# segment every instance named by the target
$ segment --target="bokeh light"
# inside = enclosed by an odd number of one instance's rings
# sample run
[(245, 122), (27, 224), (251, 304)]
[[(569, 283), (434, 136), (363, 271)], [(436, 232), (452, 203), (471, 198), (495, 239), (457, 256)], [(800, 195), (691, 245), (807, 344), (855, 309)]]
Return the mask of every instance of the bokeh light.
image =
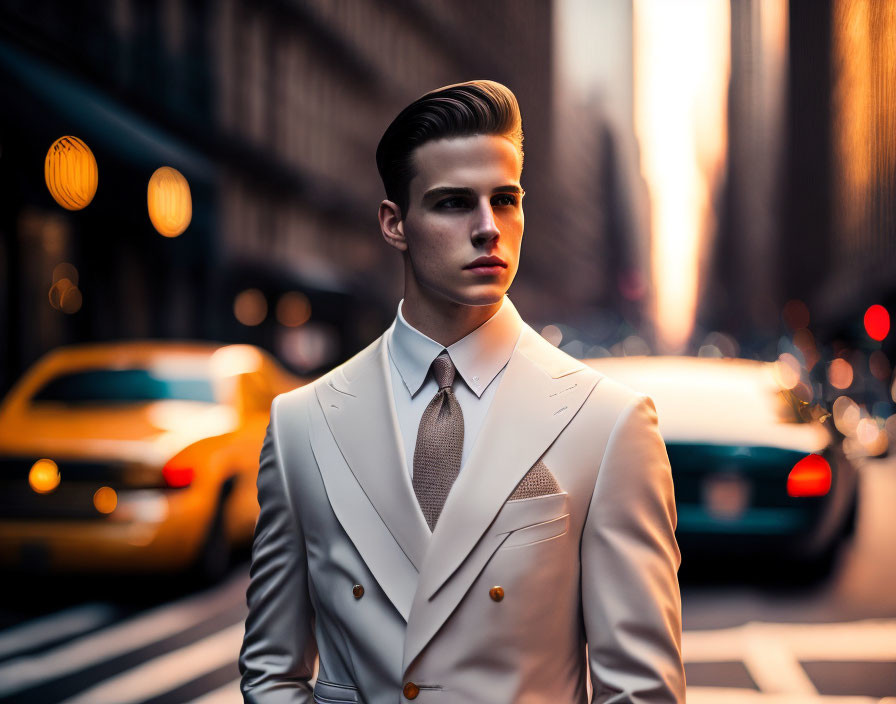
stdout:
[[(700, 349), (704, 351), (697, 356), (706, 356), (737, 357), (740, 349), (736, 340), (730, 335), (717, 331), (713, 331), (706, 335), (702, 343)], [(703, 350), (704, 347), (708, 349)]]
[(29, 484), (35, 492), (45, 494), (53, 491), (59, 484), (61, 480), (61, 476), (57, 465), (53, 460), (47, 459), (40, 459), (34, 463), (30, 469), (28, 477)]
[(890, 327), (890, 317), (888, 311), (882, 305), (876, 304), (869, 307), (866, 311), (864, 317), (864, 326), (867, 333), (871, 338), (877, 341), (882, 341), (888, 335)]
[(622, 351), (625, 356), (637, 356), (648, 355), (650, 352), (650, 348), (647, 342), (642, 338), (636, 335), (629, 335), (622, 342)]
[(884, 424), (884, 428), (889, 437), (891, 441), (896, 441), (896, 414), (894, 414), (889, 416), (886, 420)]
[(286, 327), (278, 328), (276, 347), (278, 355), (298, 370), (303, 373), (320, 367), (331, 362), (339, 352), (339, 342), (337, 330), (333, 325), (313, 321), (298, 327)]
[(277, 303), (276, 310), (276, 316), (279, 323), (287, 327), (297, 327), (308, 321), (311, 315), (311, 306), (307, 297), (299, 292), (293, 291), (285, 293), (281, 296)]
[(49, 291), (48, 295), (51, 306), (65, 313), (70, 314), (76, 313), (82, 307), (82, 295), (80, 290), (69, 278), (65, 277), (54, 282)]
[(554, 346), (559, 346), (563, 338), (562, 332), (559, 327), (553, 324), (549, 324), (544, 327), (541, 332), (542, 337), (543, 337)]
[(793, 338), (794, 345), (802, 352), (805, 362), (805, 366), (807, 370), (811, 371), (820, 358), (815, 341), (814, 337), (808, 329), (804, 328), (800, 328), (794, 331)]
[(886, 384), (889, 380), (892, 369), (889, 360), (884, 352), (878, 349), (873, 351), (869, 357), (869, 370), (874, 377)]
[(888, 444), (888, 439), (887, 434), (884, 429), (884, 423), (882, 419), (875, 417), (862, 417), (856, 427), (856, 438), (862, 446), (863, 450), (868, 454), (873, 456), (878, 455), (886, 451)]
[(103, 486), (96, 490), (93, 496), (93, 502), (95, 507), (100, 513), (107, 514), (112, 513), (115, 509), (117, 505), (117, 493), (111, 487)]
[(77, 268), (72, 264), (68, 262), (62, 262), (55, 266), (52, 275), (53, 284), (64, 278), (69, 279), (73, 285), (78, 286), (79, 274)]
[(212, 373), (217, 377), (235, 376), (241, 374), (253, 373), (261, 369), (263, 362), (262, 353), (255, 347), (250, 345), (236, 344), (219, 348), (212, 354), (210, 362)]
[(782, 353), (778, 358), (774, 366), (773, 370), (775, 378), (779, 386), (784, 389), (794, 389), (800, 381), (801, 377), (801, 365), (798, 359), (793, 355), (789, 353)]
[(608, 357), (612, 356), (610, 351), (605, 347), (601, 345), (594, 345), (589, 348), (585, 353), (585, 358), (601, 358)]
[(150, 219), (155, 229), (162, 235), (168, 237), (176, 237), (183, 233), (190, 224), (192, 217), (192, 203), (189, 185), (185, 177), (177, 170), (166, 165), (157, 169), (150, 178), (147, 190), (147, 206)]
[(252, 288), (243, 291), (236, 296), (234, 303), (234, 314), (238, 321), (244, 325), (249, 326), (255, 326), (263, 322), (267, 315), (268, 309), (267, 302), (262, 291)]
[(787, 481), (787, 492), (789, 496), (795, 497), (818, 496), (826, 494), (830, 489), (832, 481), (832, 473), (830, 465), (824, 457), (816, 454), (810, 454), (798, 462), (789, 473)]
[(98, 169), (96, 159), (87, 145), (79, 138), (69, 135), (57, 139), (48, 150), (45, 160), (45, 181), (50, 194), (59, 205), (73, 211), (82, 209), (91, 203), (96, 193), (98, 184)]
[(60, 304), (60, 310), (67, 314), (74, 314), (80, 310), (82, 303), (82, 295), (80, 290), (75, 286), (71, 286), (64, 291), (61, 295)]
[(828, 379), (830, 384), (838, 389), (847, 389), (852, 385), (854, 376), (852, 365), (846, 359), (838, 358), (832, 361), (828, 368)]
[(717, 346), (709, 344), (700, 345), (697, 356), (700, 357), (723, 358), (723, 353)]
[(835, 401), (832, 408), (832, 412), (835, 425), (840, 432), (845, 436), (849, 436), (854, 434), (861, 418), (861, 411), (859, 407), (853, 400), (846, 396), (840, 396)]
[(786, 303), (782, 311), (782, 317), (784, 321), (793, 331), (802, 328), (808, 328), (810, 320), (810, 314), (807, 306), (803, 301), (796, 299), (792, 299)]

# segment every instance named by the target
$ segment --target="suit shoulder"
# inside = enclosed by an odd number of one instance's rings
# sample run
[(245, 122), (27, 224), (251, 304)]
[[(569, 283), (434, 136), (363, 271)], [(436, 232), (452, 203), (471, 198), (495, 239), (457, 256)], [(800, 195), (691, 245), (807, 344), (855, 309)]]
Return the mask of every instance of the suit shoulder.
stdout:
[(614, 402), (620, 405), (620, 409), (637, 402), (643, 398), (648, 396), (644, 393), (635, 389), (611, 376), (606, 375), (605, 373), (591, 370), (600, 377), (600, 388), (605, 400), (612, 398)]
[[(636, 407), (649, 396), (602, 372), (589, 368), (594, 374), (598, 375), (598, 381), (586, 404), (601, 421), (614, 425), (625, 416), (629, 415), (632, 411)], [(653, 406), (652, 399), (649, 403)]]

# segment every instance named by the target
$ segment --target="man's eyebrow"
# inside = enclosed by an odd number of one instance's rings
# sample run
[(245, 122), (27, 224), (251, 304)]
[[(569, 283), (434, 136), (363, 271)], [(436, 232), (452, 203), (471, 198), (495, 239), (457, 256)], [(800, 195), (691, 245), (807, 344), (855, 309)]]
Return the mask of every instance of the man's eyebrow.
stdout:
[[(463, 187), (444, 186), (434, 188), (426, 191), (423, 196), (424, 200), (432, 199), (448, 195), (460, 195), (474, 197), (475, 193), (474, 189), (467, 187)], [(503, 193), (511, 193), (521, 195), (525, 192), (520, 185), (509, 184), (493, 188), (492, 194)]]

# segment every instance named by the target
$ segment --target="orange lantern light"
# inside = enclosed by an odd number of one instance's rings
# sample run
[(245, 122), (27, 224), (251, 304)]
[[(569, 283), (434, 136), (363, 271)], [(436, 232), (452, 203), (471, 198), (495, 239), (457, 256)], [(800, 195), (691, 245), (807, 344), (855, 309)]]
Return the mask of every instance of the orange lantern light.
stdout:
[(176, 169), (164, 166), (155, 171), (149, 181), (147, 193), (147, 201), (149, 217), (155, 229), (162, 235), (168, 237), (176, 237), (183, 233), (190, 223), (192, 216), (192, 203), (189, 185), (185, 177)]
[(52, 143), (45, 160), (45, 179), (49, 192), (57, 203), (68, 210), (80, 210), (87, 206), (95, 196), (98, 184), (98, 169), (96, 160), (92, 152), (82, 140), (73, 136), (63, 136)]

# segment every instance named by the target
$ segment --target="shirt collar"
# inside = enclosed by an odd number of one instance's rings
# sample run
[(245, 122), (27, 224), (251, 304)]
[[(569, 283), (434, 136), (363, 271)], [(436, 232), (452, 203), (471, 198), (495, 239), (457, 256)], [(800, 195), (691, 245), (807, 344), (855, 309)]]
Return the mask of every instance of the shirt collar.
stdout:
[(505, 295), (497, 312), (484, 323), (464, 337), (446, 348), (413, 327), (405, 320), (401, 310), (403, 299), (399, 302), (396, 318), (387, 341), (390, 356), (411, 396), (415, 396), (425, 381), (432, 362), (442, 351), (446, 349), (458, 373), (470, 389), (479, 397), (508, 362), (517, 342), (522, 326), (522, 320), (509, 298)]

